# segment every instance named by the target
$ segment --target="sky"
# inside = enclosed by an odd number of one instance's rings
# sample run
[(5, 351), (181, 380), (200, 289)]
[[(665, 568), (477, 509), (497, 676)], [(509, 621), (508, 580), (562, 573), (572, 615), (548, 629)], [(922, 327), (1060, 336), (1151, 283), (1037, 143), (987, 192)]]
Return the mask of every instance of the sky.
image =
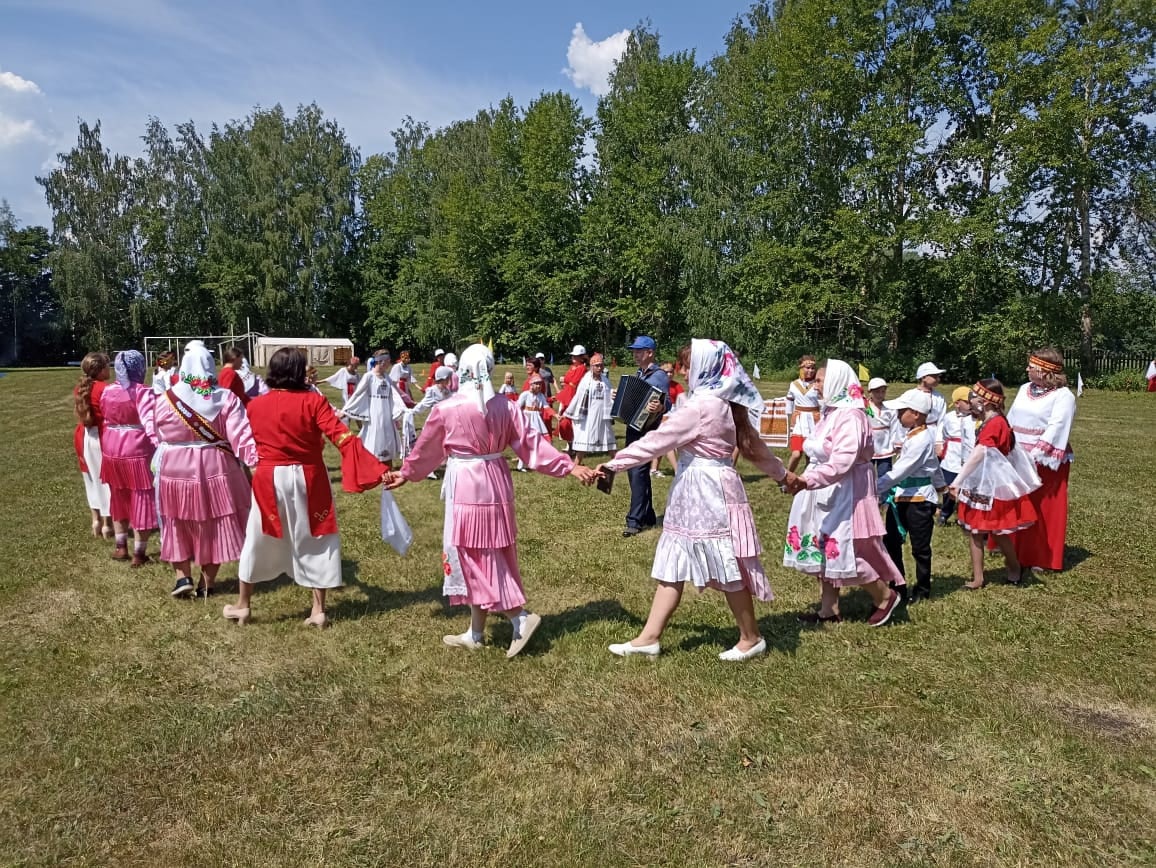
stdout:
[(201, 131), (248, 115), (255, 106), (317, 104), (341, 125), (362, 156), (391, 150), (391, 132), (408, 115), (437, 127), (468, 117), (510, 95), (523, 107), (544, 91), (562, 90), (576, 96), (591, 116), (629, 29), (646, 20), (660, 34), (663, 53), (693, 49), (700, 64), (721, 52), (731, 22), (750, 7), (748, 0), (586, 0), (580, 4), (547, 0), (492, 0), (481, 2), (337, 0), (0, 0), (0, 192), (22, 224), (49, 224), (51, 215), (35, 177), (51, 171), (57, 154), (76, 145), (78, 119), (101, 122), (103, 143), (115, 152), (136, 156), (149, 115), (170, 126), (192, 119)]

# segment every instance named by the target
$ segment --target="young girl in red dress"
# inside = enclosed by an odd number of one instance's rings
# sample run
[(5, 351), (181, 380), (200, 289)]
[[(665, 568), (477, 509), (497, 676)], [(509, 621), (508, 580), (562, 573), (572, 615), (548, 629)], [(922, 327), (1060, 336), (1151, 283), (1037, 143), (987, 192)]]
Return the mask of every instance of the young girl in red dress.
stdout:
[(1011, 535), (1035, 523), (1038, 515), (1027, 494), (1040, 487), (1040, 479), (1030, 458), (1016, 446), (1014, 434), (1004, 415), (1005, 396), (1002, 384), (996, 379), (984, 379), (973, 385), (969, 398), (972, 409), (982, 420), (971, 456), (952, 483), (951, 492), (958, 500), (958, 524), (969, 533), (973, 580), (963, 586), (971, 591), (984, 587), (984, 557), (987, 538), (990, 534), (1005, 556), (1008, 583), (1018, 585), (1022, 578), (1022, 568), (1017, 558)]

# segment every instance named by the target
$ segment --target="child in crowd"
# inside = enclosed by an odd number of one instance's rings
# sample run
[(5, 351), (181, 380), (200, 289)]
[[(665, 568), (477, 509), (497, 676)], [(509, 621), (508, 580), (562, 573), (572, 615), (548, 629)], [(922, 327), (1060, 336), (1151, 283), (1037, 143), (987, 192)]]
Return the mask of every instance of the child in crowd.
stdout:
[(85, 487), (87, 500), (91, 513), (93, 537), (114, 538), (110, 507), (111, 492), (109, 486), (102, 481), (102, 459), (101, 436), (104, 425), (101, 409), (101, 397), (109, 379), (110, 361), (106, 354), (92, 351), (83, 358), (81, 365), (82, 376), (74, 391), (74, 407), (78, 422), (74, 435), (74, 444)]
[(175, 379), (175, 370), (177, 359), (176, 353), (172, 351), (164, 351), (157, 356), (155, 369), (152, 381), (152, 391), (159, 396), (173, 386)]
[(518, 399), (518, 389), (515, 383), (513, 372), (507, 372), (504, 376), (503, 384), (499, 389), (499, 394), (505, 395), (512, 402), (516, 403)]
[(908, 432), (890, 471), (879, 478), (877, 486), (880, 500), (887, 503), (885, 546), (899, 573), (905, 576), (903, 561), (903, 542), (909, 536), (916, 567), (916, 584), (910, 591), (909, 603), (930, 598), (931, 590), (932, 534), (939, 490), (945, 487), (935, 451), (934, 435), (927, 429), (926, 420), (932, 409), (930, 396), (919, 388), (906, 391), (899, 399), (885, 402), (886, 407), (896, 412), (899, 423)]
[[(519, 408), (525, 416), (525, 424), (527, 429), (537, 433), (550, 440), (549, 432), (543, 414), (547, 407), (547, 401), (544, 391), (545, 383), (540, 374), (534, 374), (530, 379), (530, 389), (521, 393), (517, 402)], [(523, 472), (528, 472), (524, 463), (520, 458), (516, 470)]]
[(953, 496), (958, 499), (959, 525), (969, 532), (973, 580), (963, 587), (976, 591), (984, 586), (984, 552), (988, 535), (992, 536), (1005, 557), (1008, 584), (1019, 585), (1022, 578), (1022, 569), (1017, 557), (1012, 535), (1035, 524), (1038, 515), (1028, 495), (1040, 487), (1040, 479), (1033, 462), (1022, 449), (1016, 448), (1015, 436), (1004, 415), (1005, 396), (1002, 384), (996, 379), (983, 379), (970, 389), (969, 405), (982, 420), (973, 451), (958, 473), (951, 488)]
[[(952, 394), (952, 407), (944, 416), (938, 430), (936, 447), (945, 483), (950, 487), (963, 466), (967, 461), (975, 444), (975, 420), (973, 416), (969, 397), (971, 390), (967, 387), (957, 387)], [(942, 527), (949, 521), (956, 508), (956, 500), (949, 492), (944, 498), (936, 522)]]
[(895, 433), (897, 424), (895, 412), (884, 406), (888, 384), (882, 377), (875, 377), (868, 382), (868, 422), (872, 437), (874, 450), (872, 460), (877, 476), (886, 473), (891, 469), (895, 449), (896, 438)]

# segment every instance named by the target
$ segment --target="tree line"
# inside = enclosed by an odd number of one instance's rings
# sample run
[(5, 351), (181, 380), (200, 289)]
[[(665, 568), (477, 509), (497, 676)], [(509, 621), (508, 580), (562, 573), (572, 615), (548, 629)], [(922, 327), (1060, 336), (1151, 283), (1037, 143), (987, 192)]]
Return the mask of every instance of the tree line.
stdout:
[(1018, 372), (1024, 350), (1038, 344), (1145, 351), (1156, 347), (1156, 154), (1153, 20), (1146, 0), (782, 0), (757, 3), (733, 23), (721, 54), (701, 64), (691, 52), (662, 53), (659, 36), (648, 24), (636, 27), (592, 118), (565, 92), (544, 93), (522, 108), (509, 98), (438, 130), (407, 117), (393, 135), (393, 151), (364, 158), (319, 106), (262, 109), (203, 134), (193, 125), (148, 121), (139, 158), (111, 153), (100, 141), (100, 123), (79, 123), (78, 143), (41, 182), (53, 214), (52, 233), (10, 242), (15, 227), (0, 236), (2, 291), (33, 298), (14, 273), (52, 276), (36, 297), (62, 326), (51, 334), (85, 348), (138, 345), (143, 333), (221, 334), (252, 327), (270, 334), (349, 336), (360, 345), (426, 349), (482, 337), (509, 355), (571, 343), (620, 348), (629, 334), (650, 333), (669, 348), (691, 335), (719, 336), (765, 365), (784, 365), (801, 352), (840, 353), (885, 374), (910, 376), (911, 359), (936, 358), (963, 374)]

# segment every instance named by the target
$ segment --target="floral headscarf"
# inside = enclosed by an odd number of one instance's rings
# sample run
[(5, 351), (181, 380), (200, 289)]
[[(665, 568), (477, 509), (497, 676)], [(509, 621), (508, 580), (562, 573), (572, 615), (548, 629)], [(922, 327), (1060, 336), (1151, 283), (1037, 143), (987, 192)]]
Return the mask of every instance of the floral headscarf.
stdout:
[(691, 346), (690, 370), (688, 376), (688, 391), (692, 394), (709, 394), (726, 401), (739, 404), (753, 411), (763, 412), (765, 401), (730, 347), (725, 342), (703, 339), (693, 339)]
[(212, 355), (202, 341), (195, 340), (186, 345), (179, 370), (179, 379), (171, 391), (175, 396), (205, 418), (211, 421), (219, 414), (231, 392), (218, 387), (215, 372), (215, 363)]
[(464, 350), (458, 364), (461, 392), (471, 397), (480, 412), (485, 416), (488, 402), (495, 396), (491, 375), (495, 364), (493, 355), (485, 345), (477, 343)]
[(136, 350), (127, 350), (118, 353), (115, 358), (114, 367), (117, 384), (127, 390), (131, 384), (143, 384), (145, 374), (145, 359), (142, 353)]
[(847, 362), (836, 359), (829, 359), (826, 364), (823, 388), (824, 403), (828, 408), (833, 409), (850, 407), (866, 410), (867, 406), (864, 394), (856, 373)]

